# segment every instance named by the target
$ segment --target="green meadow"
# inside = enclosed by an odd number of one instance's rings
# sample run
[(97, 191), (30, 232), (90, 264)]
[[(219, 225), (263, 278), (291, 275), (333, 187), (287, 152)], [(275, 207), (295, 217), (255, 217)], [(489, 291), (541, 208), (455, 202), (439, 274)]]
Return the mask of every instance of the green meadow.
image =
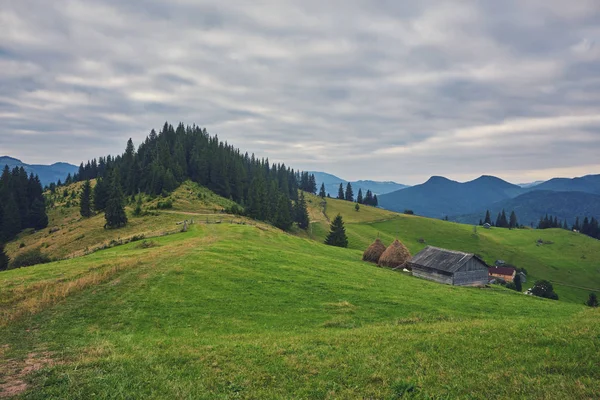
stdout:
[[(24, 398), (282, 398), (597, 398), (600, 394), (599, 311), (575, 304), (534, 298), (500, 288), (460, 288), (436, 284), (360, 262), (361, 251), (328, 247), (314, 241), (285, 234), (272, 228), (243, 225), (193, 225), (191, 231), (153, 239), (151, 246), (132, 243), (70, 260), (0, 273), (2, 308), (0, 385), (4, 388), (22, 383), (27, 387), (16, 396)], [(24, 377), (20, 371), (28, 365), (38, 365)]]
[[(589, 291), (578, 287), (599, 287), (600, 248), (597, 241), (563, 230), (488, 230), (362, 206), (357, 213), (353, 203), (307, 196), (312, 222), (309, 232), (285, 233), (271, 226), (220, 213), (232, 203), (188, 182), (170, 196), (172, 208), (164, 210), (155, 206), (165, 198), (144, 198), (144, 214), (135, 218), (129, 205), (130, 224), (122, 230), (104, 231), (101, 215), (81, 220), (76, 206), (58, 203), (49, 212), (51, 223), (58, 231), (25, 232), (7, 247), (11, 256), (35, 247), (63, 261), (0, 272), (0, 397), (39, 399), (137, 398), (242, 399), (455, 399), (553, 398), (592, 399), (600, 397), (600, 310), (582, 306)], [(498, 287), (466, 288), (441, 285), (360, 261), (362, 252), (378, 235), (387, 243), (398, 237), (414, 254), (428, 244), (478, 253), (490, 263), (499, 258), (529, 270), (528, 287), (537, 277), (554, 281), (561, 301), (536, 298)], [(350, 243), (349, 250), (322, 245), (331, 218), (343, 214)], [(142, 233), (145, 239), (89, 253), (89, 249)], [(188, 232), (178, 233), (182, 219), (195, 219)]]
[(587, 298), (591, 291), (600, 292), (600, 241), (588, 237), (584, 235), (560, 229), (537, 230), (531, 229), (516, 229), (512, 230), (499, 228), (488, 229), (422, 217), (394, 213), (384, 210), (362, 205), (357, 213), (352, 203), (334, 199), (328, 199), (324, 214), (320, 200), (315, 196), (310, 196), (313, 217), (312, 236), (315, 240), (323, 241), (328, 231), (328, 220), (339, 213), (344, 217), (350, 248), (364, 250), (379, 236), (387, 245), (397, 238), (407, 246), (413, 255), (429, 245), (479, 254), (489, 264), (493, 265), (496, 260), (503, 260), (508, 263), (524, 268), (528, 271), (528, 279), (523, 288), (529, 288), (536, 279), (547, 279), (553, 283), (561, 301), (567, 301), (582, 304)]

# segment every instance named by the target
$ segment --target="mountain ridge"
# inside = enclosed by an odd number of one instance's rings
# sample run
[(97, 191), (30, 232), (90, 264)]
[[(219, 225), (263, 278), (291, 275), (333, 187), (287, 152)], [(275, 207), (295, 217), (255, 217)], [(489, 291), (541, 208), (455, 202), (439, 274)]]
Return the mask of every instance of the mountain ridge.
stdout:
[(44, 186), (56, 181), (60, 180), (64, 181), (68, 174), (75, 174), (78, 170), (77, 166), (64, 162), (56, 162), (50, 165), (36, 164), (28, 164), (14, 157), (8, 156), (0, 156), (0, 168), (4, 168), (7, 164), (11, 169), (15, 167), (23, 167), (28, 174), (32, 173), (39, 176), (41, 182)]

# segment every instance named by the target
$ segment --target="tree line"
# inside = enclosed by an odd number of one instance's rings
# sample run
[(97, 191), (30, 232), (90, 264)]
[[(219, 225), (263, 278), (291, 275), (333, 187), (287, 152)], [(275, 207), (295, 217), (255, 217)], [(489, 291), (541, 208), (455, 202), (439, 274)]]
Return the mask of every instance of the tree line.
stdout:
[(562, 228), (562, 229), (576, 231), (596, 239), (600, 239), (600, 229), (598, 220), (594, 217), (585, 217), (581, 220), (578, 216), (570, 228), (566, 219), (561, 221), (555, 216), (546, 214), (545, 216), (540, 218), (537, 227), (539, 229)]
[[(270, 222), (281, 229), (288, 230), (295, 221), (301, 226), (308, 226), (306, 204), (299, 194), (299, 189), (316, 194), (316, 183), (314, 175), (294, 170), (282, 164), (270, 164), (268, 159), (259, 159), (232, 146), (207, 133), (206, 129), (195, 126), (185, 126), (181, 123), (175, 128), (166, 122), (160, 132), (152, 130), (143, 143), (136, 150), (131, 139), (127, 143), (125, 151), (122, 155), (101, 157), (81, 164), (75, 176), (68, 176), (65, 183), (98, 179), (92, 195), (94, 210), (107, 212), (117, 203), (123, 203), (116, 197), (136, 195), (141, 192), (157, 195), (170, 193), (188, 179), (208, 188), (221, 196), (231, 199), (245, 208), (245, 215), (255, 219)], [(118, 216), (115, 220), (116, 228), (122, 224)], [(114, 211), (120, 215), (120, 210), (115, 206)]]
[(495, 222), (491, 220), (491, 214), (489, 210), (486, 210), (485, 218), (479, 221), (479, 225), (484, 226), (482, 225), (488, 224), (492, 226), (504, 228), (509, 228), (511, 229), (519, 227), (518, 218), (514, 210), (511, 212), (508, 218), (504, 209), (497, 215)]
[[(368, 190), (367, 191), (365, 196), (363, 196), (362, 190), (360, 187), (357, 195), (355, 200), (353, 189), (351, 183), (347, 182), (345, 190), (342, 183), (340, 183), (337, 196), (336, 198), (342, 200), (348, 201), (371, 206), (378, 206), (378, 202), (377, 195)], [(323, 182), (319, 192), (319, 196), (323, 198), (331, 196), (326, 193), (325, 186)]]
[(32, 228), (37, 230), (47, 227), (48, 223), (48, 219), (45, 207), (45, 200), (43, 194), (43, 189), (38, 176), (31, 174), (29, 176), (23, 167), (16, 167), (11, 170), (7, 164), (4, 168), (0, 177), (0, 271), (8, 267), (9, 260), (4, 251), (4, 243), (13, 239), (22, 229)]

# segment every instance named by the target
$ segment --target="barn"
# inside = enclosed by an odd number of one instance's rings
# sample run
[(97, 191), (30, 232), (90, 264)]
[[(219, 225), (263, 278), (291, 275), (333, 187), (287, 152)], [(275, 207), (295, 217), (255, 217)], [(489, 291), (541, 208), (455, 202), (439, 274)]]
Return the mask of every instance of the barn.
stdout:
[(413, 257), (409, 264), (412, 269), (413, 276), (451, 285), (464, 286), (485, 286), (488, 282), (488, 265), (480, 258), (473, 254), (439, 248), (431, 246), (427, 246), (426, 248)]

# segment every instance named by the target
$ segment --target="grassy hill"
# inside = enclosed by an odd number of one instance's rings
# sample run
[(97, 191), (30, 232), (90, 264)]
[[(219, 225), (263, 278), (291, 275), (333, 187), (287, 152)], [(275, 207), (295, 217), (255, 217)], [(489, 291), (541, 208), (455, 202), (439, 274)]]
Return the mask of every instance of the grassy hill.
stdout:
[[(524, 287), (528, 287), (537, 279), (548, 279), (554, 283), (561, 300), (581, 303), (586, 300), (590, 291), (594, 290), (600, 293), (600, 241), (575, 233), (559, 229), (541, 230), (526, 229), (514, 230), (495, 228), (488, 230), (478, 227), (475, 233), (473, 226), (408, 215), (399, 214), (363, 205), (357, 213), (352, 203), (329, 198), (325, 207), (317, 196), (308, 196), (312, 222), (312, 236), (315, 240), (323, 241), (328, 231), (328, 220), (340, 213), (344, 218), (349, 239), (349, 247), (358, 250), (365, 250), (378, 235), (387, 245), (395, 238), (400, 239), (409, 249), (413, 255), (429, 245), (475, 253), (491, 264), (500, 259), (526, 269), (530, 276)], [(544, 244), (537, 244), (540, 238)]]
[[(131, 243), (70, 260), (0, 273), (0, 389), (27, 398), (405, 398), (597, 398), (600, 394), (600, 380), (598, 343), (600, 311), (579, 305), (530, 297), (500, 288), (483, 289), (451, 287), (422, 280), (360, 262), (361, 251), (329, 247), (264, 226), (224, 224), (192, 225), (188, 232), (152, 239), (152, 246)], [(352, 234), (353, 244), (359, 243), (361, 234)], [(331, 209), (344, 209), (344, 204), (330, 205)]]

